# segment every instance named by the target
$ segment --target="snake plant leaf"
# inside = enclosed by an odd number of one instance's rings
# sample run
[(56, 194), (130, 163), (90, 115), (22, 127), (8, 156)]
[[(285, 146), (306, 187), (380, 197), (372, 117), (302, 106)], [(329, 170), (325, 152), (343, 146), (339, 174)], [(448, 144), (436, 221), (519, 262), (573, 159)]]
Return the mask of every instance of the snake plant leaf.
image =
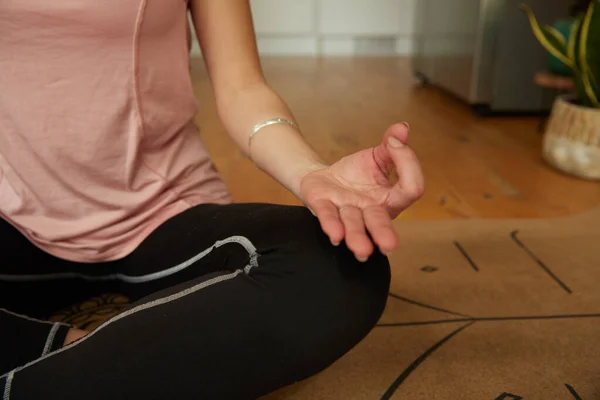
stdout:
[(598, 79), (600, 79), (599, 63), (598, 51), (600, 51), (597, 46), (600, 44), (600, 39), (598, 36), (600, 33), (600, 8), (596, 6), (600, 0), (593, 0), (590, 4), (589, 8), (583, 20), (581, 29), (579, 53), (579, 59), (581, 78), (585, 92), (594, 107), (600, 107), (600, 102), (598, 98), (599, 89), (598, 84)]
[(551, 35), (559, 42), (564, 46), (567, 46), (567, 39), (564, 34), (554, 27), (547, 25), (549, 26), (545, 26), (547, 33)]
[(568, 57), (574, 61), (574, 76), (575, 90), (577, 94), (577, 99), (580, 105), (586, 107), (593, 107), (592, 101), (590, 100), (583, 83), (579, 60), (580, 48), (581, 41), (580, 41), (582, 21), (584, 19), (579, 17), (572, 27), (571, 35), (568, 42)]
[(578, 104), (584, 107), (592, 108), (595, 107), (593, 102), (588, 96), (584, 82), (579, 76), (574, 80), (575, 86), (575, 92), (576, 90)]
[(526, 14), (530, 23), (534, 34), (538, 40), (547, 51), (566, 65), (574, 69), (574, 64), (573, 60), (569, 59), (567, 55), (568, 52), (566, 39), (561, 35), (557, 38), (557, 32), (547, 25), (541, 25), (538, 21), (530, 7), (522, 3), (520, 7)]
[(579, 66), (577, 55), (577, 53), (581, 31), (582, 19), (578, 18), (571, 27), (571, 31), (568, 43), (567, 44), (567, 57), (572, 60), (573, 60), (574, 64), (574, 68), (578, 70)]

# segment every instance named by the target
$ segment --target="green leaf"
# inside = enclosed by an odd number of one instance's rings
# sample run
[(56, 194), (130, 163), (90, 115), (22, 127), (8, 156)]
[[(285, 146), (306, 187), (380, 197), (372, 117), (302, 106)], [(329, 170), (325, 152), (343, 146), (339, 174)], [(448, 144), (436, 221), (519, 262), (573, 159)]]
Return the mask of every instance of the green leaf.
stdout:
[(558, 41), (561, 45), (566, 46), (567, 44), (567, 40), (563, 33), (559, 31), (559, 30), (552, 26), (546, 26), (548, 34), (549, 34), (554, 37), (554, 39)]
[(535, 36), (545, 49), (552, 55), (571, 68), (575, 67), (573, 60), (569, 59), (567, 55), (568, 53), (566, 40), (561, 40), (561, 38), (556, 35), (555, 29), (546, 25), (540, 25), (530, 7), (522, 3), (520, 7), (526, 14), (529, 20), (533, 32)]
[(594, 92), (597, 99), (600, 99), (600, 0), (598, 0), (594, 6), (588, 35), (587, 46), (587, 61)]
[(598, 84), (600, 77), (600, 5), (600, 0), (593, 0), (590, 4), (588, 11), (583, 20), (581, 29), (579, 53), (579, 60), (582, 83), (588, 98), (590, 99), (594, 107), (600, 107), (599, 95), (600, 91)]
[(577, 99), (580, 105), (586, 107), (594, 107), (592, 102), (589, 98), (587, 94), (586, 90), (580, 76), (575, 77), (575, 88), (577, 95)]
[(586, 92), (580, 69), (579, 56), (581, 30), (583, 15), (574, 22), (571, 28), (571, 31), (567, 45), (567, 55), (574, 63), (574, 75), (573, 77), (575, 85), (575, 90), (577, 97), (578, 104), (587, 107), (592, 107), (592, 103)]
[(574, 61), (575, 66), (574, 69), (574, 76), (575, 90), (577, 94), (577, 99), (580, 105), (587, 107), (593, 107), (592, 103), (587, 94), (582, 78), (580, 68), (579, 57), (580, 51), (579, 51), (581, 43), (580, 40), (583, 16), (579, 17), (572, 27), (571, 33), (567, 48), (569, 58)]
[(581, 32), (582, 19), (578, 18), (574, 23), (571, 29), (569, 40), (567, 44), (567, 57), (573, 61), (575, 65), (575, 69), (578, 69), (577, 52), (579, 44), (579, 40)]

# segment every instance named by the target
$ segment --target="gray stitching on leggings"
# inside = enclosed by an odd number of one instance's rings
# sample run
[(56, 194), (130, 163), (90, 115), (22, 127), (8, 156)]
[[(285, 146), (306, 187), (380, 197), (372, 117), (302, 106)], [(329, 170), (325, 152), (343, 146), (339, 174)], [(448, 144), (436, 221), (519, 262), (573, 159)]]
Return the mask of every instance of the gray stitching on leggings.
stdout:
[(12, 315), (16, 317), (28, 320), (32, 322), (42, 323), (47, 324), (52, 324), (50, 325), (58, 324), (62, 326), (69, 326), (68, 324), (57, 322), (58, 323), (47, 321), (45, 321), (26, 316), (24, 315), (18, 314), (9, 310), (2, 308), (0, 308), (0, 312), (4, 312), (8, 314)]
[(70, 272), (50, 274), (26, 275), (14, 275), (0, 274), (0, 280), (5, 281), (17, 282), (44, 281), (75, 278), (83, 279), (89, 281), (99, 281), (118, 280), (129, 283), (143, 283), (161, 279), (179, 272), (187, 268), (206, 256), (214, 250), (226, 244), (235, 243), (242, 245), (246, 250), (250, 257), (249, 265), (253, 267), (258, 266), (258, 256), (257, 249), (248, 238), (241, 236), (233, 236), (216, 242), (210, 247), (190, 259), (170, 268), (158, 272), (140, 276), (130, 276), (123, 274), (114, 274), (102, 276), (96, 276)]
[(45, 356), (49, 352), (51, 348), (56, 334), (60, 326), (58, 323), (55, 323), (50, 330), (42, 353), (41, 356)]
[[(12, 371), (11, 373), (16, 373), (37, 363), (45, 359), (56, 355), (73, 348), (88, 339), (107, 326), (135, 313), (161, 305), (174, 301), (205, 288), (221, 282), (233, 279), (247, 270), (249, 271), (253, 268), (247, 265), (245, 268), (237, 270), (231, 273), (213, 278), (192, 287), (163, 298), (154, 300), (148, 303), (142, 304), (123, 313), (118, 315), (102, 324), (98, 328), (82, 338), (58, 350), (48, 354)], [(9, 374), (4, 374), (1, 379)]]
[(3, 395), (3, 400), (10, 400), (10, 395), (12, 383), (15, 371), (14, 370), (9, 372), (6, 376), (7, 377)]

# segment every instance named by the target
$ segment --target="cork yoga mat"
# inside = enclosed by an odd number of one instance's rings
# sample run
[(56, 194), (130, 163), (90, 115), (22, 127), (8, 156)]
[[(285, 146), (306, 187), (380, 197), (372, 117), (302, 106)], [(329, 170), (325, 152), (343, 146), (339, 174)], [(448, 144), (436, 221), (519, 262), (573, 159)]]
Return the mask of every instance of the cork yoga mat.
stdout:
[(393, 279), (387, 308), (379, 324), (369, 336), (347, 355), (321, 374), (268, 396), (268, 400), (291, 399), (373, 400), (379, 399), (438, 400), (555, 400), (600, 399), (600, 209), (573, 217), (548, 220), (490, 220), (399, 222), (395, 225), (401, 237), (401, 247), (392, 257)]

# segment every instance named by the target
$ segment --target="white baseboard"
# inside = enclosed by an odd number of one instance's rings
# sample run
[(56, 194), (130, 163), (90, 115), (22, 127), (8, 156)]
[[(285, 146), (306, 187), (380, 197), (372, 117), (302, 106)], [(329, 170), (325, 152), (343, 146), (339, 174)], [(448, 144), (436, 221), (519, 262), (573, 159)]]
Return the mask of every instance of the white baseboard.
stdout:
[(319, 52), (317, 38), (308, 36), (302, 37), (297, 37), (292, 36), (288, 37), (258, 37), (257, 42), (258, 48), (261, 55), (274, 56), (316, 56)]
[[(413, 51), (413, 40), (411, 36), (372, 38), (361, 38), (337, 36), (326, 37), (306, 36), (295, 36), (274, 36), (258, 37), (257, 42), (260, 54), (267, 56), (339, 56), (372, 55), (388, 56), (399, 55), (410, 55)], [(193, 57), (200, 57), (201, 53), (198, 43), (194, 40), (191, 53)], [(369, 40), (373, 40), (373, 46), (369, 48)]]
[(349, 56), (354, 55), (355, 51), (355, 43), (353, 38), (346, 38), (326, 37), (320, 39), (321, 43), (321, 54), (331, 56)]
[(412, 36), (404, 36), (396, 38), (396, 46), (395, 51), (397, 55), (412, 55), (414, 52), (414, 41)]

